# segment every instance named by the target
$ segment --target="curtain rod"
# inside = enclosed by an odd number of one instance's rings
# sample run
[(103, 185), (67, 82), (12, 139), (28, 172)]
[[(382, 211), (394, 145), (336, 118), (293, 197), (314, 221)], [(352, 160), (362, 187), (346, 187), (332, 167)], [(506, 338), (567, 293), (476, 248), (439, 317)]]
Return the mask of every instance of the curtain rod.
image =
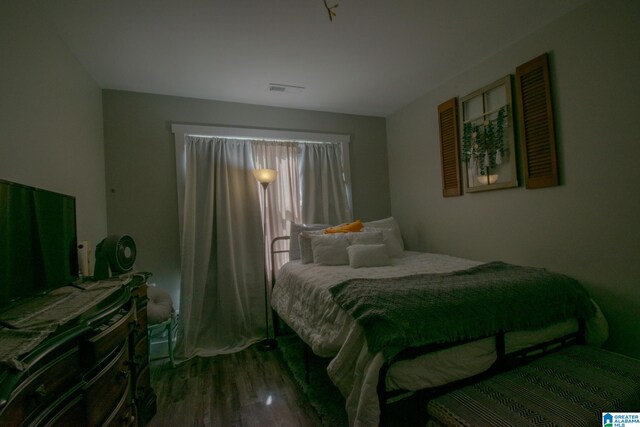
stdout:
[(319, 144), (335, 144), (339, 142), (330, 141), (289, 139), (262, 138), (245, 136), (241, 137), (224, 135), (204, 135), (189, 133), (185, 133), (186, 136), (201, 138), (223, 138), (229, 140), (247, 140), (255, 142), (276, 143), (282, 142), (289, 143)]
[(218, 137), (238, 139), (247, 139), (271, 141), (294, 142), (307, 142), (312, 143), (325, 142), (350, 143), (350, 135), (286, 130), (263, 129), (213, 126), (193, 125), (174, 123), (171, 127), (172, 133), (195, 136)]

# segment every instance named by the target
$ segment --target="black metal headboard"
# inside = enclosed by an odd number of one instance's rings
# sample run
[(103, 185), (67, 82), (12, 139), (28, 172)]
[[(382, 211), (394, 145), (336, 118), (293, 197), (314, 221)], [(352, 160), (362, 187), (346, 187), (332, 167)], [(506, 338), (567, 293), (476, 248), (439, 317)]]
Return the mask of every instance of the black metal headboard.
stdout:
[(289, 241), (291, 236), (280, 236), (274, 238), (271, 242), (271, 288), (273, 288), (275, 281), (275, 255), (282, 253), (289, 253), (289, 248), (283, 249), (276, 249), (275, 246), (278, 241)]

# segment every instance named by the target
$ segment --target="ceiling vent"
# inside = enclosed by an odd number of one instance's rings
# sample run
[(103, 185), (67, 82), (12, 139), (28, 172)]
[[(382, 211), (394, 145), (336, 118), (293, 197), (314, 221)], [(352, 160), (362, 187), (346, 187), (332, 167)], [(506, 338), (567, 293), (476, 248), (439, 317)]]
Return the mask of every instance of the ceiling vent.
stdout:
[(280, 84), (270, 83), (269, 86), (269, 91), (271, 92), (286, 93), (300, 93), (304, 88), (305, 87), (292, 85)]

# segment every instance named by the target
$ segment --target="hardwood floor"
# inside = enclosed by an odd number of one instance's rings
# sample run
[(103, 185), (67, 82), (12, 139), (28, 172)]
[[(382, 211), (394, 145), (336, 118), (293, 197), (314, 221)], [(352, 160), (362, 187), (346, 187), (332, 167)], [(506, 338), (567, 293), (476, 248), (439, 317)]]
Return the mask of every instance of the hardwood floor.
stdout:
[(158, 410), (148, 427), (181, 426), (256, 426), (308, 427), (322, 426), (322, 422), (304, 394), (291, 376), (278, 350), (261, 352), (253, 346), (240, 352), (207, 358), (194, 358), (171, 369), (169, 362), (160, 361), (152, 362), (151, 369), (151, 382), (157, 397)]

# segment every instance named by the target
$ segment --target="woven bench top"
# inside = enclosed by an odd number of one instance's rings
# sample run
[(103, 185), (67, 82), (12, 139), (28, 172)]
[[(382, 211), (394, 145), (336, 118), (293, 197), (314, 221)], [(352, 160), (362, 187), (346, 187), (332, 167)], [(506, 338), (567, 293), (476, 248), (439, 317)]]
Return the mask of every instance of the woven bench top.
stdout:
[(575, 345), (543, 357), (528, 364), (438, 397), (429, 402), (428, 409), (432, 425), (481, 427), (486, 426), (601, 426), (604, 412), (640, 411), (640, 360), (593, 347)]

